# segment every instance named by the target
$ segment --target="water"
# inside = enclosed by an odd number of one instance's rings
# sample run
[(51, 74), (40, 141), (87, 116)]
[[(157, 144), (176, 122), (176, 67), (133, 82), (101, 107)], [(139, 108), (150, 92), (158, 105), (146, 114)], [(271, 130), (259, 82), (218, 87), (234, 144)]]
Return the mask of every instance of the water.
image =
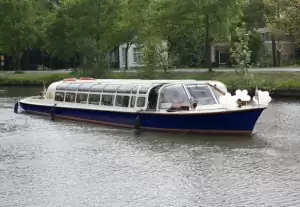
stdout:
[(76, 207), (91, 206), (112, 207), (135, 206), (139, 207), (168, 206), (203, 206), (207, 207), (226, 206), (272, 206), (277, 207), (300, 206), (300, 181), (299, 177), (300, 169), (300, 110), (299, 102), (293, 101), (275, 101), (262, 115), (255, 129), (255, 133), (252, 138), (238, 137), (213, 137), (191, 136), (161, 133), (144, 133), (137, 135), (130, 130), (104, 127), (67, 121), (50, 122), (49, 118), (13, 113), (13, 103), (22, 96), (33, 95), (39, 92), (41, 88), (22, 88), (14, 89), (10, 88), (7, 92), (0, 92), (0, 207), (38, 207)]

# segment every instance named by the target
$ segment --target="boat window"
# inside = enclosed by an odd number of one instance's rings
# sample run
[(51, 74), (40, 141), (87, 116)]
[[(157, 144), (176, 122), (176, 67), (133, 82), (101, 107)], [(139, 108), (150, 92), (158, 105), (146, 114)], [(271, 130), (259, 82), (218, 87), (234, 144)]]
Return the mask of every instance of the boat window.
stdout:
[(80, 86), (83, 84), (71, 84), (69, 85), (68, 85), (66, 90), (69, 91), (77, 91), (79, 87)]
[(75, 102), (76, 93), (74, 93), (66, 92), (65, 101), (66, 102)]
[(117, 93), (130, 93), (132, 89), (134, 86), (135, 85), (123, 85), (117, 89)]
[(115, 102), (115, 106), (124, 107), (128, 107), (129, 103), (129, 96), (125, 96), (117, 95), (116, 98)]
[(115, 106), (122, 106), (122, 96), (118, 95), (117, 94), (115, 101)]
[(90, 91), (91, 87), (97, 84), (94, 83), (86, 83), (82, 84), (80, 87), (79, 85), (78, 91)]
[(55, 101), (64, 101), (64, 97), (65, 93), (63, 92), (56, 92), (55, 95)]
[(92, 86), (90, 89), (91, 92), (102, 92), (103, 88), (107, 85), (103, 84), (99, 84)]
[(66, 90), (66, 88), (69, 87), (67, 86), (71, 84), (69, 83), (63, 83), (59, 84), (56, 88), (56, 90)]
[(206, 105), (217, 104), (217, 103), (213, 95), (208, 86), (200, 85), (189, 85), (187, 88), (191, 96), (193, 102), (194, 101), (200, 105)]
[(134, 96), (132, 96), (131, 99), (130, 103), (130, 107), (134, 108), (135, 106), (136, 97)]
[(84, 93), (77, 93), (76, 103), (86, 104), (87, 102), (87, 100), (88, 94)]
[(146, 94), (150, 88), (152, 86), (142, 86), (144, 87), (140, 88), (139, 93), (140, 94)]
[(131, 92), (132, 94), (136, 94), (138, 90), (141, 86), (134, 86), (136, 87), (132, 88)]
[(187, 94), (184, 88), (181, 84), (174, 84), (176, 85), (165, 86), (167, 87), (163, 88), (160, 94), (159, 104), (159, 108), (162, 109), (167, 109), (171, 107), (172, 106), (176, 106), (181, 105), (186, 106), (190, 106), (190, 102)]
[(112, 106), (113, 106), (114, 99), (114, 95), (102, 95), (101, 104), (101, 105)]
[(89, 97), (88, 104), (99, 105), (100, 101), (100, 94), (89, 94)]
[(137, 102), (137, 107), (144, 107), (145, 105), (145, 99), (146, 101), (145, 97), (138, 97)]
[(220, 92), (213, 88), (212, 89), (212, 90), (214, 94), (217, 99), (218, 101), (222, 95)]
[[(220, 92), (213, 87), (211, 87), (214, 94), (217, 100), (220, 100), (220, 97), (223, 96)], [(222, 92), (227, 93), (227, 88), (224, 86), (218, 86), (217, 84), (213, 85), (222, 91)]]
[(103, 92), (108, 93), (115, 93), (117, 90), (121, 85), (117, 85), (113, 84), (111, 85), (107, 85), (103, 90)]

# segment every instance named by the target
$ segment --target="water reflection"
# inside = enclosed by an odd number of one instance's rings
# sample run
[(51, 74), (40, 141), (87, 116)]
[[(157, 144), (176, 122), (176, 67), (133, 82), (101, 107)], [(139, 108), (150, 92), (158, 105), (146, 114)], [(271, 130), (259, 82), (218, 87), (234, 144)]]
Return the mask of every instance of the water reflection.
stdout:
[(23, 114), (13, 114), (13, 108), (14, 100), (19, 98), (15, 92), (10, 92), (10, 98), (0, 97), (0, 206), (135, 206), (238, 206), (269, 206), (300, 206), (300, 182), (297, 178), (300, 172), (300, 132), (298, 124), (300, 120), (299, 103), (294, 101), (274, 101), (269, 108), (263, 113), (256, 126), (255, 133), (252, 137), (240, 137), (206, 136), (151, 132), (143, 132), (138, 134), (131, 130), (60, 120), (51, 122), (49, 117), (45, 117)]

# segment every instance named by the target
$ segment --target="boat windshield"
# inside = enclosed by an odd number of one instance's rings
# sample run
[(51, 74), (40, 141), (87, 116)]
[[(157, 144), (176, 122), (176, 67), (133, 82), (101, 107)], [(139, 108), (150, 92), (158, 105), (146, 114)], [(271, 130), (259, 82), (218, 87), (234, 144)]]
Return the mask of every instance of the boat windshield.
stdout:
[(211, 91), (209, 86), (205, 85), (187, 85), (187, 88), (191, 96), (192, 100), (192, 102), (196, 102), (199, 105), (210, 105), (217, 104), (217, 102), (214, 97)]
[[(212, 87), (212, 90), (217, 100), (219, 101), (221, 96), (224, 96), (220, 93), (221, 92)], [(223, 92), (223, 93), (227, 93), (227, 89), (225, 88), (219, 87), (217, 88)]]
[(180, 84), (175, 84), (177, 85), (173, 85), (167, 86), (163, 89), (162, 90), (160, 94), (159, 104), (159, 108), (162, 109), (167, 109), (171, 107), (172, 106), (178, 106), (180, 105), (185, 106), (189, 106), (190, 104), (190, 102), (185, 90), (184, 91), (184, 87)]

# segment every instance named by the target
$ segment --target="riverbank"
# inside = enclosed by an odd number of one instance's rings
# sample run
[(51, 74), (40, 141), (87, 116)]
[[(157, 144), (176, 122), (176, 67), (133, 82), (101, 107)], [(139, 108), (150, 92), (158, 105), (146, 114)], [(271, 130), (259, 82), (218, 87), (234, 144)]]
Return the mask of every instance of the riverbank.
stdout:
[[(280, 72), (266, 73), (262, 72), (256, 73), (250, 72), (245, 78), (241, 78), (241, 76), (233, 72), (214, 72), (210, 73), (206, 72), (170, 72), (168, 73), (158, 72), (149, 76), (153, 79), (186, 79), (209, 80), (218, 80), (226, 84), (230, 91), (233, 91), (239, 88), (249, 90), (252, 94), (257, 86), (260, 90), (261, 89), (270, 91), (273, 96), (288, 97), (300, 97), (300, 72)], [(53, 82), (67, 78), (77, 76), (73, 73), (61, 73), (49, 74), (36, 72), (38, 73), (8, 74), (0, 74), (0, 86), (18, 86), (22, 87), (31, 86), (43, 86), (43, 84), (48, 85)], [(128, 73), (121, 72), (117, 73), (111, 73), (105, 74), (105, 78), (128, 79), (135, 79), (139, 78), (144, 79), (150, 79), (147, 75), (140, 73)], [(89, 77), (102, 78), (95, 73), (84, 74)]]

